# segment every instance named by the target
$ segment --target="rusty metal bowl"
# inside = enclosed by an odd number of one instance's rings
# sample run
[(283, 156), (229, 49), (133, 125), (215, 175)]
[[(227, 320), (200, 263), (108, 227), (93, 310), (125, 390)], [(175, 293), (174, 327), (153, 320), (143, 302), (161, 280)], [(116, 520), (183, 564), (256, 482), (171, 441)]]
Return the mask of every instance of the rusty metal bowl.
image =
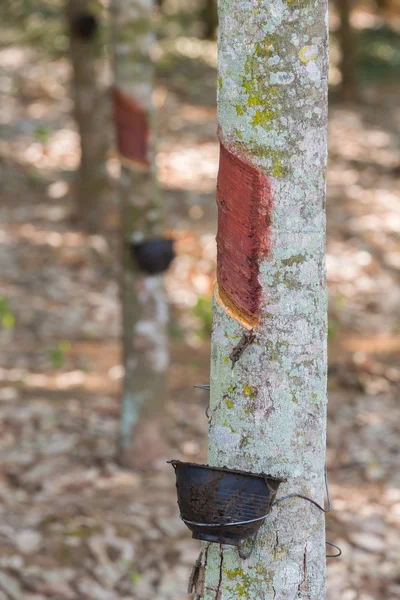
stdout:
[(192, 537), (196, 539), (239, 546), (246, 540), (255, 535), (269, 512), (275, 499), (278, 487), (285, 479), (263, 474), (257, 474), (224, 468), (211, 467), (207, 465), (195, 464), (174, 460), (169, 462), (175, 468), (178, 503), (182, 519), (192, 532)]
[(172, 239), (162, 238), (156, 238), (140, 242), (131, 241), (131, 249), (132, 255), (141, 269), (151, 275), (161, 273), (167, 270), (175, 256), (174, 247), (174, 242)]

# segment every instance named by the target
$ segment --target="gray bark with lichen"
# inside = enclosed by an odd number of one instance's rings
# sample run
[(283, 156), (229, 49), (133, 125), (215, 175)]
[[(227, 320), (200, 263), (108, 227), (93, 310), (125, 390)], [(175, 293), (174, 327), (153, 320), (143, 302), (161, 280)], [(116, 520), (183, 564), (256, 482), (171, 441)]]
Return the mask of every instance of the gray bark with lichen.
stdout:
[[(124, 379), (122, 395), (120, 452), (121, 461), (127, 465), (140, 468), (151, 466), (152, 461), (163, 453), (165, 443), (162, 424), (163, 408), (165, 401), (165, 382), (168, 363), (168, 343), (167, 334), (168, 312), (162, 276), (149, 276), (141, 272), (133, 260), (129, 246), (130, 240), (141, 241), (162, 235), (163, 231), (155, 168), (153, 139), (150, 143), (150, 167), (145, 172), (121, 165), (120, 194), (123, 240), (122, 309)], [(154, 119), (151, 97), (153, 88), (154, 69), (149, 56), (151, 44), (155, 41), (152, 0), (113, 0), (111, 7), (113, 31), (115, 86), (138, 102), (146, 110), (151, 125)]]
[(102, 61), (102, 42), (100, 33), (102, 28), (103, 8), (97, 0), (68, 0), (66, 4), (66, 13), (69, 31), (70, 55), (72, 66), (72, 94), (74, 102), (74, 115), (80, 137), (81, 155), (75, 190), (75, 213), (90, 232), (98, 230), (104, 208), (103, 203), (107, 187), (106, 156), (109, 145), (109, 140), (105, 129), (100, 127), (108, 115), (108, 104), (105, 98), (105, 82), (101, 80), (105, 65)]
[[(261, 262), (259, 279), (265, 294), (255, 341), (242, 356), (232, 373), (229, 355), (243, 333), (243, 329), (214, 302), (212, 343), (209, 454), (209, 464), (287, 477), (287, 483), (280, 486), (278, 496), (299, 491), (323, 504), (326, 421), (326, 356), (327, 314), (325, 260), (325, 194), (328, 60), (327, 53), (327, 3), (321, 0), (219, 0), (219, 68), (218, 115), (221, 142), (270, 177), (274, 204), (271, 231), (272, 246), (268, 257)], [(202, 569), (196, 587), (197, 597), (206, 600), (293, 600), (299, 598), (322, 600), (325, 596), (325, 536), (324, 515), (312, 505), (295, 497), (275, 507), (262, 526), (254, 552), (248, 560), (241, 560), (233, 547), (205, 543)]]

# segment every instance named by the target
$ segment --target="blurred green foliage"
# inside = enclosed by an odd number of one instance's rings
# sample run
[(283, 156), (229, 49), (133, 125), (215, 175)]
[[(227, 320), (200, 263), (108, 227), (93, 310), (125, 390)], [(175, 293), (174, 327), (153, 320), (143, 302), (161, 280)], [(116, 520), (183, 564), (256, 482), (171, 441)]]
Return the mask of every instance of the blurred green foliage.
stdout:
[(184, 338), (184, 330), (177, 324), (173, 322), (172, 321), (169, 325), (168, 330), (169, 337), (173, 340), (178, 341), (182, 341)]
[(338, 331), (340, 325), (338, 321), (334, 320), (329, 320), (328, 327), (328, 342), (330, 342), (334, 340)]
[(132, 586), (134, 586), (139, 582), (141, 578), (141, 574), (137, 571), (134, 569), (131, 573), (131, 582)]
[(9, 302), (4, 297), (0, 297), (0, 322), (3, 329), (10, 330), (14, 328), (15, 324), (15, 318), (12, 312)]
[(37, 142), (39, 142), (44, 145), (48, 143), (50, 136), (50, 132), (49, 128), (43, 125), (39, 125), (35, 130), (34, 133), (34, 137)]
[(9, 2), (0, 2), (1, 46), (7, 46), (11, 44), (29, 44), (46, 53), (56, 56), (64, 53), (68, 46), (68, 40), (65, 29), (64, 16), (64, 0), (13, 0)]
[(71, 343), (67, 340), (63, 340), (59, 342), (56, 348), (52, 349), (49, 354), (49, 356), (51, 363), (54, 368), (61, 368), (64, 364), (65, 359), (65, 355), (71, 350)]
[[(30, 45), (40, 52), (54, 58), (65, 55), (68, 48), (68, 32), (65, 19), (65, 8), (66, 0), (12, 0), (8, 2), (0, 2), (0, 48), (13, 44)], [(357, 51), (357, 70), (362, 80), (375, 80), (383, 78), (399, 78), (400, 66), (400, 37), (398, 31), (387, 24), (377, 27), (355, 31)], [(157, 68), (160, 76), (172, 81), (173, 86), (179, 91), (186, 88), (194, 88), (193, 97), (204, 96), (203, 87), (210, 85), (213, 91), (212, 98), (214, 102), (215, 95), (215, 69), (203, 61), (201, 54), (197, 57), (186, 55), (171, 47), (157, 59)], [(165, 0), (157, 22), (159, 38), (174, 43), (181, 36), (194, 39), (203, 36), (205, 24), (205, 0), (175, 1)], [(108, 22), (103, 3), (94, 0), (90, 7), (100, 20), (98, 43), (104, 51), (109, 41), (110, 35)]]
[[(0, 2), (0, 28), (1, 32), (0, 45), (4, 47), (11, 45), (30, 45), (38, 52), (52, 58), (58, 58), (65, 55), (69, 47), (68, 31), (65, 13), (66, 0), (13, 0), (9, 2)], [(103, 3), (97, 0), (93, 0), (90, 6), (90, 11), (98, 17), (100, 26), (97, 38), (97, 47), (101, 55), (109, 41), (109, 32), (108, 21), (105, 17)]]
[(357, 34), (357, 64), (360, 75), (363, 79), (372, 80), (394, 77), (399, 83), (400, 79), (400, 33), (386, 26), (378, 28), (361, 30)]
[(193, 310), (194, 315), (199, 320), (200, 324), (197, 334), (201, 339), (207, 339), (210, 337), (212, 328), (212, 299), (209, 297), (200, 297), (197, 302)]
[(39, 169), (33, 166), (28, 166), (25, 171), (26, 176), (29, 187), (36, 189), (42, 189), (46, 188), (51, 182), (48, 177), (46, 173)]

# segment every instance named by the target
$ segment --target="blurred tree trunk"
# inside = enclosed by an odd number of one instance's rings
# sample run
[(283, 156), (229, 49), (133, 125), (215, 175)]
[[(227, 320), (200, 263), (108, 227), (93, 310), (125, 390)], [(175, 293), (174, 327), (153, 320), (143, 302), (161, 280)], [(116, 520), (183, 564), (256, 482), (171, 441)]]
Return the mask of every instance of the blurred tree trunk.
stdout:
[(387, 0), (376, 0), (377, 10), (378, 14), (379, 14), (384, 17), (386, 16), (386, 11), (389, 5), (389, 1)]
[(80, 136), (81, 156), (76, 186), (76, 215), (89, 231), (96, 231), (100, 224), (104, 197), (107, 185), (106, 160), (106, 153), (108, 149), (108, 140), (107, 131), (104, 125), (107, 114), (107, 104), (104, 81), (102, 84), (99, 62), (102, 51), (99, 35), (100, 25), (103, 15), (103, 7), (95, 0), (67, 0), (66, 11), (69, 29), (70, 55), (73, 70), (72, 83), (72, 93), (74, 104), (74, 115)]
[(342, 76), (339, 92), (341, 99), (345, 101), (356, 101), (358, 97), (357, 77), (356, 68), (356, 48), (354, 31), (351, 25), (351, 18), (352, 0), (336, 0), (340, 19), (340, 25), (338, 34), (341, 56), (339, 67)]
[(158, 186), (156, 180), (154, 141), (154, 110), (152, 104), (152, 94), (154, 82), (154, 69), (149, 55), (151, 46), (155, 41), (152, 0), (113, 0), (111, 7), (113, 28), (114, 62), (115, 82), (113, 94), (118, 148), (121, 159), (121, 173), (119, 189), (122, 217), (123, 253), (122, 296), (123, 357), (125, 371), (122, 396), (120, 454), (122, 463), (128, 466), (140, 468), (150, 466), (154, 459), (162, 455), (165, 449), (165, 431), (163, 427), (163, 417), (166, 394), (166, 373), (168, 365), (168, 338), (167, 333), (168, 311), (162, 275), (149, 275), (141, 270), (133, 259), (130, 247), (130, 241), (139, 242), (162, 236), (163, 228)]
[[(327, 303), (325, 264), (325, 184), (327, 141), (327, 94), (328, 56), (327, 1), (304, 0), (276, 5), (271, 21), (271, 2), (267, 0), (219, 0), (218, 117), (221, 148), (217, 190), (218, 215), (217, 256), (217, 284), (214, 290), (209, 441), (209, 464), (288, 478), (277, 495), (300, 492), (323, 504), (326, 433)], [(312, 505), (296, 498), (281, 504), (267, 517), (250, 558), (243, 561), (234, 547), (205, 542), (193, 583), (196, 599), (215, 600), (278, 600), (300, 598), (315, 600), (325, 599), (325, 516)], [(248, 342), (255, 338), (241, 355), (246, 329)], [(240, 356), (232, 371), (231, 359)]]
[(204, 35), (205, 39), (213, 39), (215, 35), (218, 23), (218, 19), (217, 0), (204, 0), (204, 6), (202, 12), (202, 18), (204, 25)]

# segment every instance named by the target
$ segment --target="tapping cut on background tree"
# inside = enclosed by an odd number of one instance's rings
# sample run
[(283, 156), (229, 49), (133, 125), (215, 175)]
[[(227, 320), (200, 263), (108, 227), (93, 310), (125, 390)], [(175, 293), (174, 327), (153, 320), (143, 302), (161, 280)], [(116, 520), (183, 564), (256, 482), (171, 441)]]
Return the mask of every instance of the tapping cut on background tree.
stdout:
[[(325, 264), (325, 187), (327, 144), (328, 13), (326, 1), (219, 0), (218, 133), (221, 146), (217, 193), (218, 212), (217, 273), (213, 310), (209, 444), (209, 462), (211, 466), (234, 468), (286, 478), (280, 489), (281, 494), (300, 492), (322, 504), (324, 497), (324, 470), (326, 437), (327, 307)], [(196, 599), (217, 600), (305, 598), (319, 600), (325, 597), (325, 526), (323, 514), (312, 504), (306, 505), (297, 497), (274, 508), (263, 526), (250, 559), (242, 560), (234, 547), (206, 543), (193, 587)], [(231, 367), (236, 347), (242, 343), (244, 330), (251, 332), (252, 341)]]
[(123, 465), (139, 468), (147, 467), (165, 451), (165, 430), (162, 425), (168, 355), (168, 342), (167, 335), (168, 311), (161, 271), (165, 269), (171, 258), (171, 244), (162, 242), (163, 231), (162, 214), (156, 177), (154, 143), (154, 111), (151, 100), (153, 88), (154, 68), (150, 58), (150, 49), (155, 40), (152, 0), (113, 0), (111, 7), (113, 34), (115, 84), (113, 91), (114, 114), (117, 142), (121, 163), (121, 173), (119, 185), (123, 241), (122, 312), (123, 359), (125, 371), (122, 394), (120, 456)]
[(104, 50), (103, 42), (100, 38), (101, 23), (104, 18), (104, 9), (101, 3), (96, 0), (67, 0), (66, 8), (69, 36), (69, 50), (72, 66), (72, 95), (74, 103), (74, 115), (80, 138), (81, 155), (75, 190), (75, 214), (89, 231), (96, 231), (100, 227), (104, 199), (107, 187), (106, 155), (109, 145), (109, 140), (105, 129), (102, 125), (107, 117), (108, 105), (105, 94), (104, 65), (102, 54)]

